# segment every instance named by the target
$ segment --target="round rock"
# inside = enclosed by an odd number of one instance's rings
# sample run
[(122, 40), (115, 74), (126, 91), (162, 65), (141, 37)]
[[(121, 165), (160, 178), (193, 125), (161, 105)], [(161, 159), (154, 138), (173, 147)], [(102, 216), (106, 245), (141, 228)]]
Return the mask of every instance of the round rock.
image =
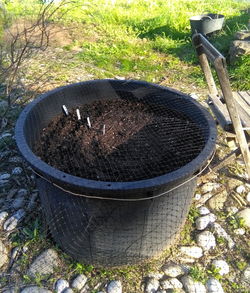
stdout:
[(180, 247), (180, 252), (186, 256), (197, 259), (203, 256), (203, 252), (201, 248), (197, 246), (182, 246), (184, 247)]
[(209, 231), (204, 231), (197, 235), (196, 241), (197, 239), (197, 244), (201, 247), (206, 251), (210, 250), (211, 248), (215, 248), (216, 246), (216, 241), (214, 235)]
[(210, 213), (209, 209), (207, 207), (203, 206), (201, 206), (198, 210), (201, 216), (202, 215), (206, 215)]
[(212, 261), (212, 265), (213, 265), (220, 271), (218, 271), (220, 275), (224, 275), (229, 273), (230, 270), (228, 265), (226, 261), (222, 260), (214, 260)]
[(244, 225), (250, 228), (250, 208), (245, 208), (245, 209), (237, 213), (237, 216), (243, 219), (244, 221)]
[(154, 278), (150, 278), (147, 282), (145, 286), (145, 288), (144, 292), (147, 293), (153, 293), (157, 292), (157, 291), (159, 287), (159, 285), (160, 285), (158, 280)]
[(184, 275), (185, 273), (184, 269), (180, 266), (174, 263), (169, 263), (165, 265), (162, 267), (162, 271), (166, 274), (165, 275), (170, 277), (173, 278), (177, 277), (181, 275)]
[(245, 186), (243, 185), (241, 185), (236, 188), (236, 192), (240, 194), (244, 193), (246, 190)]
[(250, 266), (248, 266), (244, 271), (243, 273), (242, 280), (250, 285)]
[(81, 274), (77, 276), (72, 282), (71, 287), (77, 289), (77, 290), (81, 290), (85, 285), (87, 281), (87, 277), (83, 274)]
[(237, 235), (240, 235), (241, 236), (245, 234), (246, 232), (247, 231), (243, 228), (236, 228), (238, 229), (234, 229), (234, 233)]
[(65, 289), (69, 288), (69, 284), (67, 280), (62, 279), (58, 279), (60, 280), (57, 280), (55, 287), (55, 291), (58, 293), (62, 293)]
[(161, 281), (161, 287), (164, 289), (175, 289), (182, 288), (183, 286), (181, 282), (176, 278), (171, 278)]
[(51, 293), (53, 292), (47, 289), (36, 286), (28, 286), (24, 288), (21, 291), (21, 293)]
[(69, 288), (65, 288), (67, 289), (63, 290), (63, 293), (74, 293), (73, 289)]
[(112, 281), (108, 284), (107, 289), (107, 293), (122, 293), (122, 283), (119, 281), (115, 281), (117, 280), (113, 281)]
[(187, 293), (206, 293), (206, 289), (204, 285), (202, 283), (195, 281), (189, 276), (183, 276), (181, 279), (182, 285), (183, 283), (184, 288)]
[(28, 270), (27, 274), (33, 277), (35, 277), (37, 273), (38, 274), (40, 275), (51, 274), (55, 271), (53, 270), (60, 265), (60, 261), (58, 255), (56, 251), (52, 249), (47, 249), (38, 256), (33, 262)]
[(213, 278), (210, 278), (206, 283), (207, 293), (224, 293), (224, 291), (220, 283), (217, 279)]
[(20, 175), (23, 171), (24, 170), (20, 167), (15, 167), (12, 171), (12, 175)]
[(203, 230), (208, 227), (209, 224), (215, 222), (216, 218), (217, 217), (213, 214), (212, 213), (208, 214), (204, 216), (199, 217), (197, 218), (195, 224), (196, 222), (196, 228), (199, 230)]

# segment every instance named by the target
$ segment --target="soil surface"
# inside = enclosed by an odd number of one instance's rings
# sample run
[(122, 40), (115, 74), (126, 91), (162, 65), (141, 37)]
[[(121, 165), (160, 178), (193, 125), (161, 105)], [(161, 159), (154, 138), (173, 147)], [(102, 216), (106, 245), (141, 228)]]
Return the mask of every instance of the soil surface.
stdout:
[[(77, 120), (76, 109), (70, 109), (68, 116), (62, 114), (54, 118), (42, 132), (40, 141), (35, 146), (35, 152), (43, 161), (56, 168), (67, 173), (84, 178), (103, 181), (133, 181), (151, 178), (171, 172), (183, 166), (195, 158), (200, 152), (204, 146), (204, 140), (197, 125), (184, 115), (160, 105), (154, 106), (122, 99), (120, 100), (104, 100), (80, 106), (81, 120)], [(90, 119), (91, 127), (88, 126), (87, 117)]]

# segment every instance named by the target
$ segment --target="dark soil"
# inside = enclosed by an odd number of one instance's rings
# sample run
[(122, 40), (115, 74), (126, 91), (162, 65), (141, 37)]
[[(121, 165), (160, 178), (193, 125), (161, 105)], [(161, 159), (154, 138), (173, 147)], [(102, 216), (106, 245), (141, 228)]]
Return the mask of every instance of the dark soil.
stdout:
[[(54, 118), (42, 132), (41, 139), (35, 146), (35, 152), (43, 160), (50, 165), (64, 172), (84, 178), (105, 181), (132, 181), (152, 178), (175, 170), (185, 165), (196, 157), (204, 146), (204, 140), (198, 127), (184, 115), (158, 105), (153, 107), (146, 104), (124, 100), (103, 100), (79, 107), (82, 119), (78, 122), (75, 109), (71, 109), (68, 116), (62, 114)], [(86, 117), (90, 117), (91, 129), (87, 125)], [(103, 125), (105, 125), (105, 134), (103, 134)]]

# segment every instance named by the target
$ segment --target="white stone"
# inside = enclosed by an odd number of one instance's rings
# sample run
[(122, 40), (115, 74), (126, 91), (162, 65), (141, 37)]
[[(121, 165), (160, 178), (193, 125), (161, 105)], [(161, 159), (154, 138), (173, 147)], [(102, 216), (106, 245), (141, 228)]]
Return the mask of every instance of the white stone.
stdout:
[(246, 209), (239, 211), (241, 212), (236, 213), (238, 214), (236, 215), (244, 220), (244, 224), (245, 226), (250, 228), (250, 208), (245, 208)]
[(222, 260), (214, 260), (212, 261), (212, 265), (213, 265), (220, 271), (218, 271), (220, 275), (224, 275), (228, 274), (230, 270), (228, 265), (226, 261)]
[(250, 192), (248, 192), (246, 196), (246, 200), (250, 203)]
[(0, 229), (8, 216), (8, 212), (4, 211), (3, 210), (0, 214)]
[(18, 175), (22, 173), (23, 171), (24, 170), (20, 167), (16, 167), (12, 170), (12, 174), (14, 175)]
[(240, 194), (244, 193), (246, 190), (245, 186), (243, 185), (241, 185), (236, 188), (236, 192)]
[(224, 291), (220, 283), (217, 279), (213, 278), (210, 278), (206, 283), (207, 293), (224, 293)]
[(238, 229), (234, 229), (234, 233), (237, 235), (240, 235), (241, 236), (245, 234), (246, 232), (247, 231), (243, 228), (236, 228)]
[(0, 180), (4, 180), (9, 179), (11, 175), (7, 173), (2, 174), (0, 176)]
[(194, 200), (199, 201), (201, 198), (201, 194), (197, 194), (199, 193), (195, 194), (194, 199)]
[(181, 281), (187, 293), (206, 293), (206, 289), (204, 285), (202, 283), (195, 281), (189, 276), (183, 276), (181, 279)]
[(10, 231), (16, 228), (16, 227), (21, 220), (25, 215), (25, 211), (22, 209), (19, 210), (7, 220), (5, 222), (3, 226), (4, 230), (9, 231)]
[(196, 219), (195, 224), (196, 224), (196, 228), (199, 230), (203, 230), (208, 227), (208, 225), (214, 222), (215, 222), (216, 218), (216, 217), (213, 213), (209, 213), (211, 214), (208, 214), (204, 216), (202, 216)]
[(221, 225), (215, 222), (215, 223), (212, 224), (213, 227), (215, 231), (219, 237), (222, 237), (226, 239), (228, 243), (228, 246), (231, 250), (235, 245), (235, 243), (225, 230), (221, 227)]
[(181, 247), (180, 248), (180, 252), (186, 256), (197, 259), (203, 256), (203, 252), (201, 248), (197, 246), (183, 246)]
[(160, 285), (158, 280), (154, 278), (150, 278), (147, 283), (146, 283), (144, 292), (147, 293), (154, 293), (158, 290), (159, 286)]
[(5, 265), (8, 261), (8, 251), (3, 242), (0, 239), (0, 268)]
[(37, 257), (32, 263), (29, 268), (27, 274), (35, 278), (36, 274), (43, 275), (51, 274), (53, 273), (55, 268), (59, 266), (60, 262), (58, 255), (56, 251), (52, 249), (47, 249), (38, 256)]
[(71, 287), (76, 288), (74, 289), (80, 290), (84, 287), (87, 281), (87, 277), (83, 274), (81, 274), (77, 276), (72, 282)]
[(238, 212), (238, 208), (234, 206), (230, 206), (226, 208), (226, 211), (231, 215), (236, 214)]
[(207, 251), (216, 247), (216, 243), (214, 235), (209, 231), (204, 231), (200, 233), (199, 233), (196, 238), (197, 242), (198, 245), (203, 248), (203, 250)]
[(202, 193), (206, 193), (216, 190), (221, 187), (221, 184), (212, 182), (208, 182), (208, 183), (203, 184), (201, 188)]
[(209, 209), (207, 207), (203, 206), (201, 206), (198, 210), (201, 216), (202, 214), (202, 216), (205, 215), (206, 215), (210, 213)]
[(168, 276), (172, 278), (179, 277), (177, 276), (183, 275), (185, 274), (185, 270), (180, 266), (174, 263), (170, 263), (168, 264), (167, 264), (162, 267), (162, 271), (164, 272), (166, 276)]
[(55, 287), (55, 291), (58, 293), (62, 293), (65, 289), (69, 287), (69, 285), (68, 281), (67, 281), (63, 279), (58, 279), (60, 280), (57, 280)]
[(176, 278), (170, 278), (168, 279), (167, 279), (163, 281), (161, 281), (161, 287), (164, 289), (173, 289), (182, 288), (183, 286), (181, 282)]
[(113, 281), (112, 281), (108, 284), (107, 289), (107, 293), (122, 293), (122, 283), (119, 281), (115, 281), (117, 280)]
[(250, 266), (249, 266), (244, 270), (243, 274), (243, 278), (242, 278), (244, 282), (249, 283), (250, 285)]

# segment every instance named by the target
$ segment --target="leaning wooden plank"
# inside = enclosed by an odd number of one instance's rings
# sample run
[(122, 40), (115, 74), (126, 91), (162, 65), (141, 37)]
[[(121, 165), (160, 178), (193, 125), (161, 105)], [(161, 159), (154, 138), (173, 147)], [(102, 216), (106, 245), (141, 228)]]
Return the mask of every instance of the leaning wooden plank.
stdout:
[(250, 154), (245, 134), (242, 128), (242, 126), (240, 118), (238, 113), (236, 104), (233, 96), (231, 87), (229, 82), (228, 73), (226, 69), (226, 62), (225, 58), (218, 58), (215, 62), (215, 66), (218, 77), (223, 94), (224, 98), (226, 102), (227, 106), (235, 131), (240, 148), (242, 153), (243, 159), (245, 163), (246, 169), (249, 179), (250, 181)]
[(250, 106), (250, 91), (245, 92), (241, 91), (239, 93), (243, 100)]
[(210, 94), (209, 96), (208, 94), (208, 104), (211, 109), (213, 112), (222, 128), (227, 131), (232, 131), (232, 123), (228, 112), (225, 104), (223, 104), (218, 96)]
[(250, 127), (250, 106), (242, 99), (241, 95), (235, 92), (233, 92), (233, 95), (237, 104), (237, 106), (239, 113), (240, 119), (241, 117), (242, 125), (245, 127)]

